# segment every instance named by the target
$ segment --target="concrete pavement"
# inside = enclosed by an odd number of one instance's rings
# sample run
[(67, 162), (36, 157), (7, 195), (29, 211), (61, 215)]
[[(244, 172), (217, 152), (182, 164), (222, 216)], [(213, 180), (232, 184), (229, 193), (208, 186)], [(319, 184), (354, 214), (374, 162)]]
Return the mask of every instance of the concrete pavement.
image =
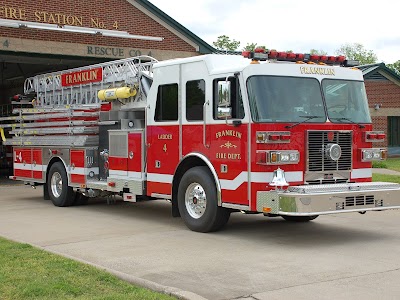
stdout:
[(115, 273), (149, 284), (154, 283), (155, 288), (170, 292), (172, 288), (185, 299), (195, 299), (196, 294), (209, 300), (230, 299), (329, 299), (374, 299), (378, 298), (397, 299), (400, 294), (399, 278), (400, 274), (400, 211), (373, 212), (362, 215), (355, 213), (321, 217), (307, 224), (295, 224), (287, 222), (280, 218), (266, 218), (261, 215), (250, 215), (234, 214), (225, 230), (209, 234), (201, 234), (189, 231), (181, 220), (170, 217), (170, 204), (162, 201), (144, 202), (135, 204), (119, 202), (114, 205), (107, 205), (103, 200), (81, 207), (58, 208), (41, 198), (41, 190), (35, 190), (25, 186), (0, 187), (0, 235), (15, 240), (21, 241), (111, 270)]

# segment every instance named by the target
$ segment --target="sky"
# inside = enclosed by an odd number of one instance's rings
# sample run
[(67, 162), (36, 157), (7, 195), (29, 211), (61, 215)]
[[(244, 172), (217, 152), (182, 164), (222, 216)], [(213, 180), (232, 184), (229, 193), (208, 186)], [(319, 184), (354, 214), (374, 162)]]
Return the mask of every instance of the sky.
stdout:
[(310, 49), (324, 50), (329, 55), (335, 55), (335, 51), (342, 45), (346, 43), (361, 43), (367, 50), (371, 50), (378, 56), (378, 62), (392, 63), (400, 59), (400, 1), (388, 0), (373, 1), (369, 0), (316, 0), (312, 1), (284, 0), (191, 0), (148, 0), (153, 4), (189, 30), (211, 45), (222, 34), (241, 42), (239, 51), (249, 43), (256, 43), (280, 51), (292, 50), (293, 52), (308, 53)]

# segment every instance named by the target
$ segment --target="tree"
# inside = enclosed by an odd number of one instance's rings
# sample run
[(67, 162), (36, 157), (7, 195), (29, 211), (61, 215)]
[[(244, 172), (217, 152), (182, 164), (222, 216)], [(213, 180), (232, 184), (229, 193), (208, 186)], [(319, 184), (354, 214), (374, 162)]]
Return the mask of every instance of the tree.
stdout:
[(319, 49), (320, 50), (314, 49), (310, 49), (309, 53), (312, 55), (321, 55), (319, 56), (323, 55), (327, 55), (327, 52), (323, 50)]
[(258, 46), (257, 43), (248, 43), (243, 49), (243, 50), (248, 51), (253, 51), (257, 48), (261, 48), (265, 50), (267, 50), (266, 46)]
[(399, 75), (400, 75), (400, 60), (396, 61), (395, 63), (391, 64), (387, 64), (386, 66), (391, 69)]
[(365, 49), (363, 45), (358, 43), (355, 43), (351, 44), (346, 44), (342, 45), (339, 49), (337, 49), (335, 53), (338, 55), (344, 55), (347, 59), (352, 60), (356, 60), (360, 62), (360, 64), (371, 64), (376, 63), (378, 59), (376, 54), (371, 50), (369, 50)]
[(234, 51), (238, 49), (240, 45), (240, 42), (233, 39), (232, 41), (228, 36), (224, 35), (220, 36), (219, 36), (216, 42), (213, 42), (213, 44), (217, 49), (225, 51)]

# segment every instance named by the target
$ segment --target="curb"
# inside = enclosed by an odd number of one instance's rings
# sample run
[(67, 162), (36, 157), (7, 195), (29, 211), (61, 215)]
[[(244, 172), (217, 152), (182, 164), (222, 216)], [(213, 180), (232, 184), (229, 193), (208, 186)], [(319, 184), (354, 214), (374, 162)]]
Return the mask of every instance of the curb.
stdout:
[(29, 244), (39, 249), (76, 261), (86, 264), (105, 271), (119, 278), (120, 279), (135, 285), (157, 292), (172, 296), (178, 299), (187, 300), (208, 300), (208, 299), (189, 291), (185, 291), (178, 288), (162, 285), (158, 283), (118, 271), (86, 261), (82, 259), (71, 256), (67, 254), (61, 253), (57, 251), (49, 249), (45, 247), (23, 241), (6, 236), (2, 235), (5, 238), (12, 241), (25, 244)]

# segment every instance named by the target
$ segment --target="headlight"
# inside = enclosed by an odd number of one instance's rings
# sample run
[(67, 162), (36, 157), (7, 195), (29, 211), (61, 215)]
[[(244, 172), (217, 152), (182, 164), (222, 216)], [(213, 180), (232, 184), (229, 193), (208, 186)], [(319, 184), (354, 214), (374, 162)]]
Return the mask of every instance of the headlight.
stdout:
[(362, 160), (363, 162), (372, 161), (382, 160), (386, 159), (386, 154), (387, 150), (385, 149), (375, 148), (372, 148), (368, 149), (361, 149), (362, 155)]
[(300, 156), (298, 151), (296, 150), (283, 150), (279, 151), (267, 151), (267, 164), (296, 164), (299, 162)]

